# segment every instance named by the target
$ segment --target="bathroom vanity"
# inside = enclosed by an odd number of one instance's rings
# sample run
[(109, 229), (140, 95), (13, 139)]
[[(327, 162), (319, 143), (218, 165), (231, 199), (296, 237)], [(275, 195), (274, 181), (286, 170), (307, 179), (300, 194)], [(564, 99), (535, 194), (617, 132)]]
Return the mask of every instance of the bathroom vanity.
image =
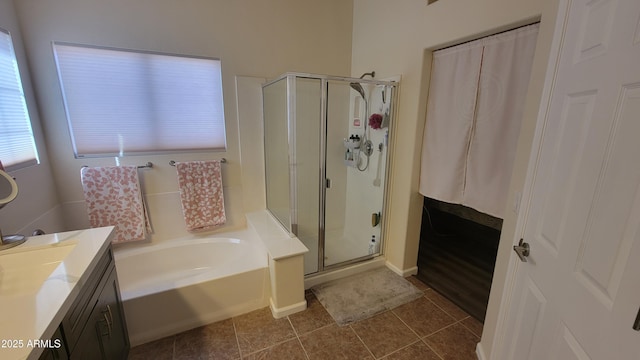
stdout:
[(111, 246), (113, 227), (100, 228), (31, 237), (24, 244), (0, 253), (0, 359), (126, 359), (129, 349), (129, 343)]

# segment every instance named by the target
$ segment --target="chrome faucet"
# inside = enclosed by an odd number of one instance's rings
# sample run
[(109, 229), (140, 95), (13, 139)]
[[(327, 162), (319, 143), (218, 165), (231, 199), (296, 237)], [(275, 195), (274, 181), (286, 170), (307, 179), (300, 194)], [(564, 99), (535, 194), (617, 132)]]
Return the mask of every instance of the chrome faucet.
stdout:
[(9, 249), (21, 244), (25, 242), (27, 237), (17, 234), (4, 236), (3, 237), (2, 232), (0, 228), (0, 251)]

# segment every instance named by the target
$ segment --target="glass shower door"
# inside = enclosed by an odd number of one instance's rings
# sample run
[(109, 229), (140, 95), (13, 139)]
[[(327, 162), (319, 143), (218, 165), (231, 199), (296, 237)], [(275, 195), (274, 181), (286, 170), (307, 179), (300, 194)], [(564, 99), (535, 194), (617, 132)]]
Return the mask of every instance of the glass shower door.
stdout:
[[(381, 220), (384, 198), (387, 151), (387, 143), (391, 104), (391, 87), (362, 83), (350, 83), (342, 81), (329, 81), (327, 88), (326, 115), (326, 142), (325, 167), (327, 182), (325, 193), (324, 246), (324, 263), (325, 267), (373, 256), (381, 252)], [(371, 117), (373, 126), (368, 125)]]
[(305, 275), (319, 271), (319, 243), (321, 234), (319, 230), (320, 206), (320, 191), (321, 175), (319, 166), (321, 145), (321, 117), (322, 83), (321, 79), (315, 78), (296, 77), (291, 79), (290, 90), (295, 95), (293, 99), (295, 118), (292, 131), (295, 135), (293, 145), (295, 149), (292, 169), (295, 182), (293, 190), (295, 194), (296, 234), (309, 250), (305, 255), (304, 260)]
[(265, 155), (266, 183), (266, 199), (267, 207), (276, 219), (291, 232), (291, 225), (289, 169), (288, 122), (288, 110), (287, 87), (286, 79), (282, 79), (263, 88), (263, 103)]
[(282, 77), (263, 86), (267, 209), (291, 232), (298, 237), (310, 251), (304, 257), (305, 275), (312, 274), (353, 262), (371, 258), (381, 253), (382, 243), (381, 232), (386, 183), (387, 143), (394, 83), (318, 76), (307, 74), (286, 74)]

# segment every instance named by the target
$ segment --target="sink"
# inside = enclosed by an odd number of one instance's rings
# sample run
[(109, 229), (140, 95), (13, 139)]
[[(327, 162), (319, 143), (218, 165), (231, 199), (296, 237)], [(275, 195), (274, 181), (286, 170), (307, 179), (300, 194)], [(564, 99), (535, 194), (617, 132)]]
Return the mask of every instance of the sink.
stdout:
[(11, 296), (20, 295), (37, 292), (42, 285), (75, 247), (72, 243), (68, 245), (62, 245), (39, 247), (23, 251), (0, 255), (0, 296)]

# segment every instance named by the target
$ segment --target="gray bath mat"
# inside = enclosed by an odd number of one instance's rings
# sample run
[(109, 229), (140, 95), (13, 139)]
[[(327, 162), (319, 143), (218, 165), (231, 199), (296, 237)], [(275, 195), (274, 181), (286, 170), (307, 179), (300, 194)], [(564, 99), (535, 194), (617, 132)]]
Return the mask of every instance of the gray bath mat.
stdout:
[(386, 310), (391, 309), (423, 296), (422, 292), (405, 279), (385, 267), (380, 268), (329, 282), (316, 286), (311, 289), (319, 301), (339, 325), (342, 326), (360, 320), (368, 318)]

